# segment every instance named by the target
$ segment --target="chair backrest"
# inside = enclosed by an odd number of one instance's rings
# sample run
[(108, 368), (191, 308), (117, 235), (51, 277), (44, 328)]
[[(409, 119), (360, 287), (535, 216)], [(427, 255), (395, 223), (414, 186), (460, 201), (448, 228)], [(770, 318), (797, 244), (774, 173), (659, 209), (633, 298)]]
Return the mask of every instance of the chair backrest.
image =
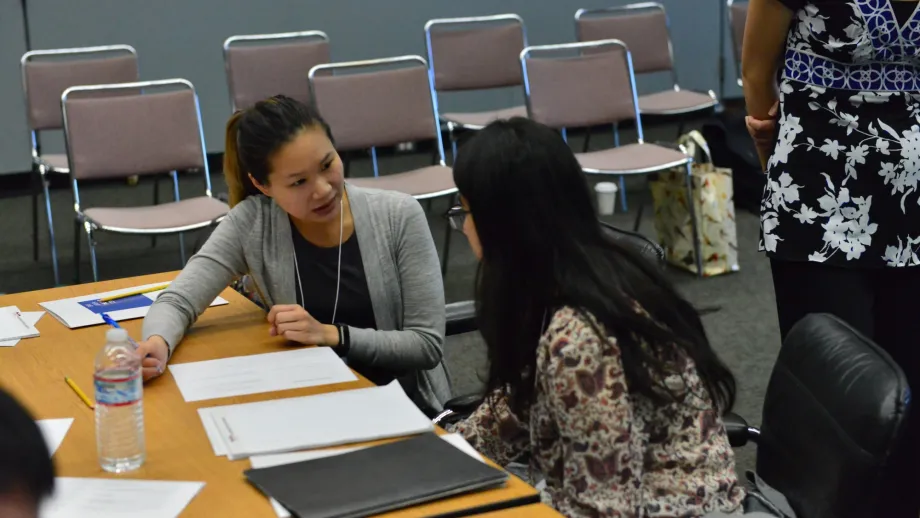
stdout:
[(874, 516), (886, 497), (884, 487), (890, 480), (887, 468), (894, 445), (899, 441), (909, 402), (909, 389), (904, 373), (886, 352), (836, 317), (813, 313), (794, 326), (784, 341), (766, 391), (757, 456), (757, 472), (768, 484), (785, 495), (800, 518), (835, 517), (842, 518)]
[[(652, 2), (645, 2), (618, 7), (601, 9), (579, 9), (575, 15), (577, 41), (586, 41), (618, 39), (624, 42), (633, 54), (633, 66), (636, 73), (644, 73), (664, 71), (673, 71), (673, 56), (667, 15), (663, 4)], [(588, 53), (606, 50), (602, 49), (588, 49)]]
[[(337, 149), (341, 151), (393, 145), (405, 142), (437, 139), (442, 166), (444, 161), (440, 130), (436, 115), (436, 102), (427, 69), (427, 62), (421, 56), (401, 56), (390, 58), (319, 65), (310, 70), (309, 77), (314, 103), (330, 126), (334, 135)], [(332, 75), (322, 74), (331, 71)]]
[[(621, 40), (602, 40), (599, 41), (527, 47), (521, 54), (521, 65), (524, 73), (525, 95), (529, 115), (531, 119), (555, 128), (576, 127), (585, 127), (636, 119), (640, 140), (642, 136), (641, 123), (638, 117), (638, 103), (635, 91), (635, 81), (630, 62), (631, 54)], [(577, 57), (531, 57), (533, 53), (546, 54), (573, 50), (582, 52)], [(611, 49), (605, 52), (586, 54), (582, 51), (598, 48)]]
[(283, 94), (303, 102), (311, 102), (307, 74), (315, 65), (330, 63), (330, 46), (328, 36), (320, 31), (305, 31), (299, 32), (232, 36), (225, 41), (223, 46), (225, 67), (232, 111), (250, 107), (258, 101), (279, 94)]
[(732, 40), (732, 46), (736, 69), (737, 79), (739, 86), (741, 85), (741, 61), (742, 49), (748, 6), (748, 2), (734, 2), (734, 0), (727, 0), (730, 29)]
[[(62, 96), (65, 139), (72, 180), (115, 178), (200, 168), (204, 170), (207, 182), (207, 164), (197, 96), (192, 83), (181, 79), (106, 85), (72, 87), (67, 89)], [(85, 93), (98, 94), (143, 89), (144, 93), (101, 97), (97, 96), (85, 97)]]
[(521, 84), (521, 72), (518, 62), (519, 53), (527, 46), (526, 30), (522, 19), (514, 13), (490, 16), (429, 20), (425, 26), (425, 37), (429, 63), (434, 76), (434, 86), (437, 91), (455, 91), (515, 86)]
[(28, 125), (32, 131), (59, 129), (63, 127), (61, 108), (61, 95), (68, 88), (74, 86), (134, 82), (139, 78), (137, 54), (133, 47), (126, 45), (107, 46), (31, 51), (24, 54), (21, 59), (22, 84), (26, 104)]

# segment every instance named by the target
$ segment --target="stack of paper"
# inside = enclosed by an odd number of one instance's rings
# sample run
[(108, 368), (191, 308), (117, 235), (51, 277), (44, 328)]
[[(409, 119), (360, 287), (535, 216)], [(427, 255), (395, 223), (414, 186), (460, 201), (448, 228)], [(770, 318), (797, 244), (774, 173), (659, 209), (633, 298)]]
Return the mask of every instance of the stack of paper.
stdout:
[[(249, 460), (252, 468), (264, 468), (323, 458), (359, 450), (370, 446), (361, 446), (332, 449), (252, 456)], [(481, 456), (460, 434), (446, 434), (439, 437), (477, 460), (484, 461)], [(278, 518), (287, 518), (291, 516), (287, 509), (273, 498), (268, 498)]]
[(53, 455), (59, 447), (70, 428), (74, 420), (73, 418), (67, 418), (63, 419), (48, 419), (36, 421), (48, 447), (50, 455)]
[[(138, 294), (107, 302), (99, 302), (100, 298), (116, 295), (131, 293), (144, 288), (162, 285), (162, 282), (106, 292), (41, 303), (39, 304), (66, 326), (72, 329), (105, 323), (100, 315), (105, 312), (114, 320), (118, 321), (145, 317), (152, 303), (164, 290)], [(210, 304), (214, 306), (228, 304), (225, 299), (218, 297)]]
[(228, 358), (175, 365), (171, 364), (169, 368), (185, 400), (189, 402), (225, 397), (355, 381), (356, 377), (343, 361), (332, 349), (325, 347), (316, 347), (288, 351)]
[(398, 382), (394, 381), (387, 386), (327, 393), (318, 395), (199, 409), (199, 414), (216, 455), (226, 455), (232, 461), (253, 455), (309, 449), (424, 433), (434, 429), (430, 419), (421, 412), (404, 392)]
[(34, 327), (45, 312), (29, 312), (21, 313), (18, 307), (14, 306), (0, 308), (0, 347), (7, 347), (14, 346), (23, 338), (30, 338), (39, 336), (39, 331)]
[(205, 484), (201, 482), (186, 482), (113, 479), (57, 477), (55, 481), (55, 490), (53, 496), (43, 503), (40, 515), (43, 518), (157, 518), (178, 516)]

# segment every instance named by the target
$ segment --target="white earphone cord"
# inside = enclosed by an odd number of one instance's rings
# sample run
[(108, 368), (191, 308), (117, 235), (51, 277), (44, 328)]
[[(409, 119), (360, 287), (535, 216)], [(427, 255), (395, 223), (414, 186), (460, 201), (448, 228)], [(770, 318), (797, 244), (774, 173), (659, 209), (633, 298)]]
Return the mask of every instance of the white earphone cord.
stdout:
[[(336, 291), (332, 319), (331, 323), (335, 325), (337, 312), (337, 307), (339, 299), (341, 274), (342, 253), (344, 217), (343, 197), (340, 201), (340, 232), (338, 250), (337, 279), (336, 284)], [(295, 248), (294, 253), (295, 271), (300, 294), (300, 301), (303, 306), (305, 301), (299, 268), (299, 264)]]

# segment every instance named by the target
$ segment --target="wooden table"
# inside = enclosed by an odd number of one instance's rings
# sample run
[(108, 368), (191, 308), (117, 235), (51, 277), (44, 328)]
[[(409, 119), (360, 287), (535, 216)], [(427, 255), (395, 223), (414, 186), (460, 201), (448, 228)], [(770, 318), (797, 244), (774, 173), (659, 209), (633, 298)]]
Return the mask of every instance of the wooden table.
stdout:
[(560, 518), (564, 516), (552, 508), (546, 505), (540, 503), (515, 507), (486, 513), (477, 516), (481, 518), (514, 518), (518, 517), (525, 518)]
[[(202, 481), (207, 483), (181, 516), (210, 516), (275, 517), (266, 497), (248, 483), (241, 473), (250, 467), (247, 460), (232, 461), (214, 455), (197, 413), (197, 408), (307, 395), (372, 386), (366, 379), (340, 384), (185, 403), (168, 369), (164, 375), (145, 386), (144, 402), (147, 460), (139, 470), (123, 475), (111, 475), (100, 468), (96, 457), (94, 415), (64, 383), (63, 376), (70, 376), (92, 398), (93, 359), (105, 342), (106, 325), (71, 330), (47, 313), (37, 325), (41, 337), (22, 340), (17, 346), (0, 350), (0, 384), (22, 402), (37, 419), (74, 417), (74, 423), (54, 457), (58, 476), (113, 477), (166, 480)], [(220, 294), (231, 304), (207, 309), (172, 357), (171, 364), (270, 352), (290, 349), (283, 340), (269, 336), (264, 314), (259, 308), (230, 288)], [(506, 487), (453, 498), (384, 515), (393, 518), (447, 515), (456, 516), (532, 503), (539, 500), (536, 490), (512, 475)], [(172, 280), (177, 273), (167, 273), (10, 295), (0, 296), (0, 307), (15, 305), (22, 311), (42, 310), (37, 303), (152, 283)], [(142, 319), (121, 322), (133, 337), (141, 336)]]

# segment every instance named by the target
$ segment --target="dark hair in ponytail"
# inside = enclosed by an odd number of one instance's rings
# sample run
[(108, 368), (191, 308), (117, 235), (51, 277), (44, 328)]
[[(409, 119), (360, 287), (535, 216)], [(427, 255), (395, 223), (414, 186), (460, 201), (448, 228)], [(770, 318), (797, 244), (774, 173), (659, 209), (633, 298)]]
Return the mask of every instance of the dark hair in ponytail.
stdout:
[(229, 201), (231, 208), (250, 195), (260, 194), (248, 176), (250, 175), (261, 184), (265, 184), (269, 175), (269, 159), (271, 155), (306, 128), (322, 128), (330, 140), (334, 140), (329, 126), (314, 107), (283, 95), (277, 95), (258, 102), (252, 107), (235, 112), (227, 122), (223, 170), (229, 193)]

